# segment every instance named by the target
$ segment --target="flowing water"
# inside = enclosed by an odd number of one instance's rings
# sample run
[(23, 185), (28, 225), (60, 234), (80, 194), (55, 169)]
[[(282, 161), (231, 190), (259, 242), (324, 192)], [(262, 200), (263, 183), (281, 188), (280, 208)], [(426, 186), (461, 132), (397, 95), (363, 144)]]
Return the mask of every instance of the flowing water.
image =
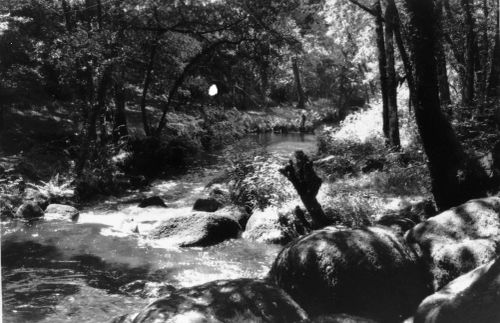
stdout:
[[(111, 197), (102, 203), (84, 208), (77, 223), (46, 221), (31, 224), (10, 222), (1, 223), (2, 298), (3, 322), (106, 322), (116, 316), (137, 311), (159, 295), (175, 288), (195, 285), (218, 279), (247, 278), (263, 278), (281, 247), (253, 242), (242, 239), (233, 239), (214, 246), (201, 248), (183, 248), (161, 245), (157, 241), (143, 239), (131, 233), (131, 222), (140, 217), (152, 221), (165, 216), (190, 212), (193, 202), (204, 193), (204, 186), (231, 163), (231, 157), (245, 153), (262, 154), (268, 153), (286, 160), (298, 149), (313, 153), (315, 146), (314, 136), (294, 134), (283, 135), (268, 134), (249, 136), (231, 147), (202, 159), (191, 171), (168, 180), (157, 180), (147, 191), (131, 192), (126, 197), (115, 198)], [(132, 202), (149, 195), (159, 195), (166, 201), (168, 208), (152, 208), (140, 209)]]

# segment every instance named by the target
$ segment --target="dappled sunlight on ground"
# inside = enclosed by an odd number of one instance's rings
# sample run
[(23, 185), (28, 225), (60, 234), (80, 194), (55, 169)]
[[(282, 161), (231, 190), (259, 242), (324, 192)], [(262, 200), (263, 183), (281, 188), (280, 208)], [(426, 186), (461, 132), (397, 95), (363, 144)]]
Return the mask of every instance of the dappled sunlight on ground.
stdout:
[[(382, 100), (379, 98), (373, 100), (368, 108), (350, 114), (341, 122), (340, 127), (330, 127), (332, 131), (337, 128), (332, 137), (333, 138), (343, 140), (351, 140), (363, 143), (370, 141), (379, 141), (383, 142), (382, 123)], [(404, 86), (399, 88), (398, 93), (398, 111), (399, 117), (401, 145), (405, 147), (413, 143), (417, 134), (415, 129), (413, 111), (409, 111), (408, 106), (408, 89)]]

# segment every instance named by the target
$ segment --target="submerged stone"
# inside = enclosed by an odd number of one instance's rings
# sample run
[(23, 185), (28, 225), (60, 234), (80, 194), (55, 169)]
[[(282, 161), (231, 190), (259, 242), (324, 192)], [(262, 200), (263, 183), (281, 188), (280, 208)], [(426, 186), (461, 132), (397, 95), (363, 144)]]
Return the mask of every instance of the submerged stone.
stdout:
[(49, 204), (45, 212), (45, 218), (51, 220), (66, 220), (77, 221), (79, 217), (79, 211), (75, 208), (72, 206), (60, 204)]

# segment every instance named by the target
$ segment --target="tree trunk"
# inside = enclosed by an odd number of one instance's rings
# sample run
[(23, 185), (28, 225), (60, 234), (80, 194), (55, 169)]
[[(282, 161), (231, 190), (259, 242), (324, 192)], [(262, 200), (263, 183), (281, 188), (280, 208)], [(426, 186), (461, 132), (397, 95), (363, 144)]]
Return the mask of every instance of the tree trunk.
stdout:
[(96, 118), (99, 118), (101, 127), (100, 128), (100, 135), (101, 143), (105, 144), (107, 140), (107, 130), (105, 125), (104, 116), (106, 105), (106, 98), (110, 82), (111, 82), (112, 70), (113, 69), (112, 65), (107, 65), (104, 69), (101, 79), (98, 85), (97, 94), (97, 105), (95, 111)]
[(126, 116), (125, 111), (125, 91), (122, 84), (115, 84), (114, 93), (115, 109), (113, 121), (113, 140), (116, 144), (121, 139), (128, 136), (128, 132)]
[(97, 98), (96, 103), (91, 105), (86, 129), (81, 147), (81, 151), (75, 170), (78, 177), (82, 175), (83, 171), (91, 153), (93, 143), (95, 145), (97, 129), (97, 122), (100, 115), (104, 108), (105, 104), (106, 94), (110, 80), (111, 82), (112, 65), (108, 65), (104, 70), (99, 82), (97, 90)]
[(151, 81), (155, 58), (158, 45), (158, 39), (155, 40), (151, 48), (149, 59), (144, 80), (142, 94), (140, 104), (141, 114), (144, 132), (145, 132), (146, 136), (150, 136), (151, 134), (147, 113), (146, 108), (147, 96), (149, 88)]
[(436, 63), (435, 59), (436, 41), (433, 0), (405, 0), (410, 20), (410, 26), (411, 44), (415, 69), (416, 92), (417, 102), (415, 113), (418, 128), (427, 157), (432, 183), (432, 190), (438, 209), (443, 210), (458, 205), (470, 199), (486, 195), (487, 176), (475, 161), (469, 158), (458, 141), (450, 124), (444, 116), (440, 109), (440, 105)]
[(395, 11), (396, 7), (389, 5), (386, 7), (385, 18), (385, 47), (387, 63), (386, 65), (387, 73), (387, 86), (388, 108), (388, 118), (389, 124), (388, 135), (389, 133), (388, 142), (390, 147), (398, 151), (400, 147), (399, 125), (397, 101), (397, 84), (395, 66), (393, 33), (394, 29), (395, 16), (396, 12)]
[(500, 1), (496, 1), (496, 5), (495, 9), (496, 13), (496, 23), (495, 42), (493, 51), (492, 55), (491, 70), (489, 75), (488, 86), (488, 96), (494, 98), (498, 99), (500, 95)]
[(296, 88), (297, 89), (298, 101), (297, 108), (300, 109), (304, 109), (305, 105), (305, 95), (302, 86), (300, 78), (300, 73), (298, 65), (298, 61), (296, 57), (292, 57), (292, 64), (293, 72), (295, 80)]
[[(461, 85), (460, 89), (461, 91), (462, 101), (464, 101), (467, 96), (466, 90), (467, 88), (466, 57), (466, 53), (461, 49), (466, 47), (464, 46), (458, 46), (456, 42), (452, 39), (449, 33), (442, 30), (444, 38), (449, 44), (457, 64), (453, 64), (453, 65), (457, 71)], [(457, 26), (461, 24), (460, 22), (455, 19), (456, 14), (452, 10), (449, 3), (449, 0), (442, 0), (443, 6), (446, 13), (446, 17), (449, 25), (453, 26)]]
[(482, 0), (482, 6), (483, 16), (481, 41), (480, 45), (480, 60), (478, 65), (480, 76), (477, 81), (479, 83), (478, 88), (478, 92), (482, 102), (486, 97), (486, 93), (488, 77), (488, 70), (489, 44), (488, 29), (489, 11), (488, 0)]
[(449, 85), (448, 78), (446, 58), (443, 43), (444, 41), (442, 20), (443, 16), (443, 5), (442, 0), (438, 0), (436, 3), (436, 31), (437, 35), (436, 48), (437, 73), (438, 77), (439, 95), (441, 104), (445, 106), (449, 105), (451, 102), (451, 98)]
[(389, 137), (389, 116), (388, 95), (387, 76), (387, 72), (386, 65), (387, 61), (385, 49), (384, 31), (383, 24), (381, 3), (380, 0), (377, 0), (375, 4), (375, 15), (376, 27), (375, 29), (377, 38), (376, 40), (378, 52), (378, 60), (380, 79), (380, 84), (382, 97), (383, 109), (382, 113), (383, 127), (383, 133), (385, 138), (388, 139)]
[(312, 219), (312, 229), (318, 229), (330, 224), (331, 222), (326, 216), (321, 206), (317, 200), (316, 196), (322, 183), (322, 181), (317, 175), (314, 170), (312, 161), (301, 151), (295, 151), (296, 164), (290, 161), (288, 165), (281, 169), (280, 172), (292, 183), (309, 213)]
[(464, 93), (463, 102), (468, 105), (472, 104), (474, 99), (474, 90), (475, 68), (474, 64), (475, 62), (476, 49), (475, 45), (474, 18), (472, 12), (472, 4), (471, 0), (461, 0), (461, 4), (463, 8), (465, 16), (464, 22), (466, 33), (465, 61), (465, 74)]
[(269, 86), (269, 77), (268, 73), (269, 63), (268, 61), (262, 61), (260, 64), (260, 70), (261, 86), (260, 90), (261, 94), (261, 100), (264, 106), (267, 106), (267, 98)]
[(0, 102), (0, 134), (4, 131), (5, 127), (4, 116), (4, 104)]
[(408, 54), (405, 48), (402, 34), (401, 29), (401, 24), (398, 11), (396, 6), (394, 0), (388, 0), (388, 6), (391, 6), (394, 11), (394, 21), (393, 25), (394, 29), (394, 34), (396, 41), (397, 46), (405, 69), (406, 78), (409, 90), (410, 100), (409, 107), (414, 106), (416, 101), (415, 96), (415, 88), (412, 65)]
[(97, 4), (96, 2), (97, 9), (96, 7), (96, 12), (98, 24), (98, 29), (101, 30), (103, 26), (102, 12), (103, 12), (102, 8), (102, 4), (101, 0), (96, 0)]
[(72, 28), (71, 14), (70, 11), (71, 9), (67, 2), (67, 0), (62, 0), (62, 6), (63, 12), (65, 19), (66, 28), (68, 32), (71, 32)]

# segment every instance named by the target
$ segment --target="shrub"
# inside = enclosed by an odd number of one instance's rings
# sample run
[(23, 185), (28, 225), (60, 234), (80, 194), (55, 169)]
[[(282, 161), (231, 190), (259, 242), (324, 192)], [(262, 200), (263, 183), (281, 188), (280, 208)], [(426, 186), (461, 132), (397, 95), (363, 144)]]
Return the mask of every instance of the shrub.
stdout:
[(74, 196), (74, 190), (71, 185), (71, 179), (61, 177), (58, 173), (54, 176), (47, 182), (41, 181), (41, 184), (27, 184), (37, 190), (50, 201), (59, 201), (63, 200), (68, 199)]
[(336, 225), (342, 225), (353, 228), (371, 225), (372, 221), (371, 217), (375, 212), (376, 208), (372, 198), (362, 193), (354, 192), (330, 192), (331, 196), (324, 204), (324, 210), (328, 217), (332, 219)]
[(283, 162), (278, 159), (267, 155), (262, 156), (248, 156), (237, 162), (230, 171), (230, 191), (231, 199), (234, 204), (245, 207), (249, 212), (257, 208), (263, 209), (268, 206), (272, 205), (274, 206), (279, 205), (292, 198), (296, 197), (295, 191), (292, 185), (278, 170), (283, 166)]

